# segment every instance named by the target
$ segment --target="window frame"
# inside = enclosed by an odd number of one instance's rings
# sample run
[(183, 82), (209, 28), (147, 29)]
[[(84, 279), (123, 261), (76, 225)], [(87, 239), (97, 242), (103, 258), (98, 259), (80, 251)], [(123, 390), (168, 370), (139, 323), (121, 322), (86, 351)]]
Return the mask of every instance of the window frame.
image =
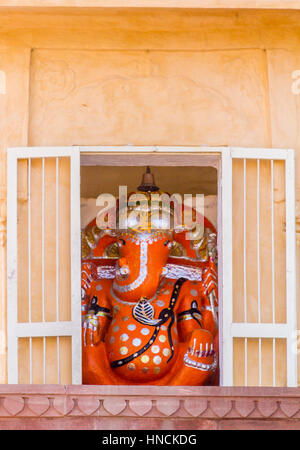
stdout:
[[(287, 324), (281, 335), (287, 338), (287, 346), (292, 345), (294, 336), (286, 330), (290, 326), (296, 331), (296, 302), (295, 221), (295, 188), (294, 165), (294, 151), (285, 149), (259, 148), (216, 147), (174, 146), (77, 146), (75, 147), (21, 147), (8, 149), (8, 176), (10, 177), (12, 160), (17, 157), (28, 158), (30, 153), (37, 154), (41, 151), (50, 156), (57, 153), (64, 148), (69, 155), (77, 154), (75, 167), (77, 174), (72, 182), (75, 192), (80, 186), (80, 173), (77, 188), (75, 180), (80, 170), (80, 158), (98, 155), (102, 157), (122, 155), (133, 159), (138, 155), (145, 156), (144, 166), (150, 163), (146, 156), (154, 155), (167, 156), (168, 160), (181, 158), (195, 155), (201, 159), (215, 157), (218, 164), (218, 250), (220, 263), (218, 267), (220, 302), (219, 315), (220, 330), (220, 386), (233, 386), (233, 337), (245, 337), (245, 332), (233, 323), (232, 278), (232, 158), (271, 159), (284, 159), (286, 163), (286, 214), (287, 224), (286, 255), (287, 265), (286, 269), (287, 281)], [(80, 293), (80, 288), (75, 291), (79, 281), (78, 268), (81, 262), (80, 257), (80, 218), (78, 226), (77, 222), (80, 217), (80, 202), (75, 206), (71, 200), (71, 207), (73, 207), (75, 222), (70, 221), (73, 228), (72, 253), (72, 263), (77, 274), (72, 282), (72, 305), (78, 305)], [(14, 194), (16, 187), (16, 180), (12, 182), (8, 179), (8, 202), (10, 206), (8, 213), (8, 247), (12, 244), (17, 228), (12, 222), (17, 212), (17, 203)], [(297, 386), (297, 356), (293, 358), (287, 358), (287, 386)], [(13, 270), (16, 259), (8, 251), (8, 291), (16, 294), (16, 275)], [(81, 369), (73, 378), (73, 383), (81, 384)], [(8, 310), (8, 319), (15, 316), (11, 306)], [(255, 332), (248, 329), (246, 335), (255, 337)], [(8, 342), (10, 342), (13, 331), (9, 326)], [(79, 352), (81, 361), (81, 354), (76, 347), (77, 365)], [(266, 337), (272, 336), (272, 331), (266, 331)], [(72, 360), (75, 355), (75, 349), (72, 349)], [(81, 324), (78, 333), (81, 340)], [(77, 329), (80, 324), (76, 323)], [(161, 165), (171, 165), (166, 163)]]

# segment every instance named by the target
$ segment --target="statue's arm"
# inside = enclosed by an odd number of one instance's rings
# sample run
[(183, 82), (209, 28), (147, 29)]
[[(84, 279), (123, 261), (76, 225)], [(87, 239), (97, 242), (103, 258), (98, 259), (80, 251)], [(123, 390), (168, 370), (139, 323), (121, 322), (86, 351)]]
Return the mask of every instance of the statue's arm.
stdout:
[(82, 285), (82, 329), (83, 345), (84, 347), (93, 346), (104, 340), (108, 327), (112, 318), (111, 307), (105, 291), (105, 281), (94, 279), (89, 273), (90, 277), (89, 282)]
[(185, 341), (189, 340), (190, 336), (195, 329), (199, 329), (203, 328), (203, 319), (201, 311), (202, 294), (202, 286), (198, 283), (193, 283), (187, 282), (185, 286), (184, 285), (184, 290), (180, 299), (179, 306), (177, 310), (177, 314), (178, 332), (180, 341)]
[(218, 328), (218, 306), (217, 299), (214, 294), (215, 293), (211, 293), (203, 296), (201, 309), (202, 319), (203, 328), (211, 332), (213, 336), (215, 336)]
[(201, 283), (203, 288), (202, 291), (202, 300), (201, 311), (203, 319), (203, 327), (211, 332), (215, 337), (218, 327), (218, 301), (217, 270), (214, 261), (210, 257), (209, 263), (207, 267), (203, 272), (203, 279)]
[(181, 299), (177, 313), (177, 318), (179, 335), (180, 341), (187, 341), (194, 329), (201, 328), (210, 332), (215, 337), (218, 327), (218, 309), (217, 286), (216, 279), (212, 277), (209, 267), (207, 268), (205, 278), (206, 282), (202, 281), (192, 283), (188, 282), (185, 287), (183, 295)]

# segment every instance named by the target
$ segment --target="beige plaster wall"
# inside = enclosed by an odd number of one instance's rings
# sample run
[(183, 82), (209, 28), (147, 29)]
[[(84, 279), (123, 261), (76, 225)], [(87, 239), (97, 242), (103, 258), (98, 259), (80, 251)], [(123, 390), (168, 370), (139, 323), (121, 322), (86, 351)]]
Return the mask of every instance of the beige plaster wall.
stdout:
[[(0, 176), (0, 216), (1, 250), (0, 267), (1, 279), (0, 302), (0, 382), (6, 382), (6, 296), (5, 285), (6, 231), (6, 147), (25, 145), (92, 145), (101, 144), (120, 145), (124, 144), (145, 145), (149, 144), (174, 145), (233, 145), (251, 147), (290, 147), (296, 149), (296, 191), (298, 211), (298, 238), (300, 230), (300, 170), (299, 108), (300, 94), (292, 90), (292, 73), (300, 68), (300, 16), (298, 12), (237, 11), (159, 10), (107, 10), (89, 14), (10, 13), (4, 12), (0, 18), (0, 69), (6, 76), (6, 91), (0, 95)], [(298, 239), (297, 262), (299, 271), (300, 251)]]

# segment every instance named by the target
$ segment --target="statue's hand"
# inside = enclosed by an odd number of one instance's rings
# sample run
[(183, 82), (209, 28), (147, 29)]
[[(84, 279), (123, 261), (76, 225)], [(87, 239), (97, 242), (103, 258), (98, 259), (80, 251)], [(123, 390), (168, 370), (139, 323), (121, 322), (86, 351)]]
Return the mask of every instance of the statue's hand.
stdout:
[(217, 278), (217, 274), (215, 266), (211, 264), (208, 268), (204, 270), (203, 277), (203, 283), (206, 293), (206, 295), (210, 295), (213, 290), (217, 296), (218, 283)]
[(83, 343), (84, 347), (93, 346), (99, 343), (100, 339), (100, 328), (97, 316), (94, 314), (87, 314), (83, 316), (82, 321), (83, 339)]
[(190, 342), (186, 352), (184, 356), (184, 364), (189, 367), (203, 371), (215, 371), (217, 362), (216, 353), (214, 347), (212, 334), (208, 331), (203, 329), (195, 329), (190, 338)]

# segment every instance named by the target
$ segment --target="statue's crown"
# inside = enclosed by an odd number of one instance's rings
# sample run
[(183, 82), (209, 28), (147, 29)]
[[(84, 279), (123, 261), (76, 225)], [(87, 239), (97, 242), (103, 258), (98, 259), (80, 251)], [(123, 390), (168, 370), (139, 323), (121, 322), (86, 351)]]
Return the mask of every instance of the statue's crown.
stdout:
[(155, 183), (153, 174), (152, 174), (149, 166), (147, 166), (146, 171), (142, 177), (142, 181), (138, 188), (128, 196), (127, 205), (120, 205), (118, 225), (118, 228), (123, 231), (129, 230), (131, 232), (149, 232), (156, 231), (160, 232), (171, 231), (173, 227), (174, 208), (167, 193), (161, 191)]

